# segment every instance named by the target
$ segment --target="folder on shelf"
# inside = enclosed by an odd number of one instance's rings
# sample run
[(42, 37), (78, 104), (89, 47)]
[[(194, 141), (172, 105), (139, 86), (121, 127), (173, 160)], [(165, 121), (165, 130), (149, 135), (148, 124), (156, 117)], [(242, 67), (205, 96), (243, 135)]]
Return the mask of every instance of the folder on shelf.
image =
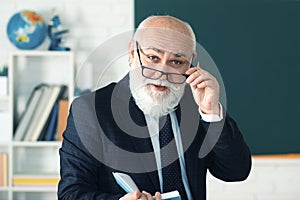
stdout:
[(53, 85), (49, 87), (48, 87), (46, 91), (44, 92), (40, 102), (39, 103), (37, 109), (37, 111), (34, 117), (31, 122), (26, 135), (24, 139), (26, 141), (37, 141), (40, 136), (43, 132), (44, 131), (50, 116), (50, 114), (56, 102), (64, 92), (66, 86), (60, 85)]
[(67, 100), (61, 100), (59, 101), (58, 118), (58, 123), (57, 127), (58, 139), (60, 141), (64, 140), (63, 139), (62, 135), (64, 131), (66, 128), (67, 123), (67, 119), (69, 112), (69, 101)]
[(21, 119), (16, 128), (14, 139), (16, 141), (21, 141), (23, 140), (25, 136), (29, 126), (36, 113), (40, 100), (43, 95), (44, 92), (48, 86), (44, 84), (41, 84), (34, 88), (34, 89), (29, 99), (27, 104), (27, 108), (24, 112), (24, 113), (21, 117)]
[(8, 186), (8, 154), (6, 153), (0, 153), (0, 187), (4, 187)]
[(43, 139), (46, 141), (50, 141), (54, 140), (55, 133), (57, 132), (57, 128), (58, 112), (58, 102), (56, 102), (51, 113), (51, 115), (48, 127), (45, 135), (44, 138), (40, 138)]

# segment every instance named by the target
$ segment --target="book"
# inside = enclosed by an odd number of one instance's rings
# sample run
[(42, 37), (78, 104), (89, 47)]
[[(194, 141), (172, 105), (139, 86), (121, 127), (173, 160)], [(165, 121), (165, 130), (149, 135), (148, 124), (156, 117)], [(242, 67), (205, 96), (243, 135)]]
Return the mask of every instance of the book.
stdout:
[(48, 129), (47, 127), (47, 131), (44, 138), (45, 141), (52, 141), (54, 138), (54, 136), (57, 130), (57, 126), (58, 112), (58, 102), (56, 102), (53, 108), (50, 119)]
[(50, 115), (55, 103), (60, 97), (60, 95), (62, 95), (65, 88), (65, 86), (61, 85), (53, 85), (49, 87), (48, 87), (47, 91), (44, 94), (41, 101), (40, 102), (37, 109), (38, 109), (36, 114), (29, 127), (25, 138), (24, 140), (27, 141), (37, 141), (38, 139), (45, 129), (45, 125), (46, 125)]
[(42, 114), (43, 113), (46, 102), (46, 99), (48, 99), (50, 94), (50, 87), (49, 85), (45, 85), (45, 87), (41, 96), (37, 104), (36, 105), (35, 112), (28, 125), (25, 136), (23, 138), (24, 141), (29, 141), (31, 136), (32, 136), (33, 131), (36, 125), (39, 121), (40, 117)]
[(67, 120), (69, 112), (69, 101), (67, 100), (61, 100), (59, 101), (58, 118), (57, 126), (58, 140), (60, 141), (64, 140), (63, 139), (62, 135), (64, 131), (66, 128), (67, 124)]
[(44, 175), (46, 176), (41, 175), (35, 176), (37, 175), (15, 175), (12, 180), (13, 185), (16, 186), (57, 186), (57, 185), (59, 181), (59, 177), (55, 176), (50, 176)]
[(14, 139), (16, 141), (21, 141), (23, 140), (25, 136), (31, 120), (36, 113), (37, 108), (41, 97), (46, 87), (49, 87), (45, 85), (40, 85), (36, 87), (35, 87), (28, 101), (27, 106), (28, 104), (27, 108), (22, 115), (20, 122), (19, 122), (15, 132)]
[(8, 154), (6, 153), (0, 153), (0, 186), (4, 187), (8, 186)]
[(57, 186), (59, 182), (59, 179), (15, 179), (14, 177), (13, 181), (13, 185), (16, 186)]
[(3, 158), (2, 154), (4, 153), (0, 153), (0, 187), (3, 187), (3, 181), (4, 183), (3, 178), (3, 174), (4, 176), (3, 171), (4, 173), (3, 164)]
[[(114, 172), (112, 173), (117, 183), (128, 193), (133, 192), (137, 190), (139, 190), (137, 186), (130, 176), (126, 174), (117, 172)], [(177, 190), (161, 194), (162, 200), (181, 200), (181, 198), (179, 193)]]

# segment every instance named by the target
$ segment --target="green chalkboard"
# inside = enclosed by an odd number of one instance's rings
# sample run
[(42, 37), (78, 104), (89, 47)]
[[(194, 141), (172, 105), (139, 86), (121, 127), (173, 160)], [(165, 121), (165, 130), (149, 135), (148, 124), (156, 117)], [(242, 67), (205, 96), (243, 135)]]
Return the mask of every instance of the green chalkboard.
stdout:
[(194, 28), (198, 41), (211, 56), (217, 65), (223, 79), (226, 89), (228, 114), (236, 120), (253, 154), (267, 154), (300, 153), (300, 24), (300, 0), (193, 0), (149, 0), (135, 0), (135, 25), (150, 15), (164, 14), (176, 16), (189, 23)]

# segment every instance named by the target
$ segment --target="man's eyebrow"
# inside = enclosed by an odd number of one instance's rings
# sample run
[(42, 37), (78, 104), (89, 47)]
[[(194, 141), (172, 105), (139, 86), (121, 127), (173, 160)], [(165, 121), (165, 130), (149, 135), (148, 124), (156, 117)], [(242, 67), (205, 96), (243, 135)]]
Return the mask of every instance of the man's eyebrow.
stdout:
[(159, 53), (164, 53), (165, 51), (161, 49), (159, 49), (155, 47), (147, 47), (146, 49), (154, 50), (155, 51)]
[[(148, 49), (156, 51), (156, 52), (161, 54), (165, 52), (164, 50), (156, 48), (157, 47), (148, 47), (145, 49)], [(182, 57), (187, 58), (186, 54), (182, 53), (171, 53), (176, 57)]]
[(187, 58), (186, 54), (182, 53), (175, 53), (174, 56), (177, 57), (182, 57)]

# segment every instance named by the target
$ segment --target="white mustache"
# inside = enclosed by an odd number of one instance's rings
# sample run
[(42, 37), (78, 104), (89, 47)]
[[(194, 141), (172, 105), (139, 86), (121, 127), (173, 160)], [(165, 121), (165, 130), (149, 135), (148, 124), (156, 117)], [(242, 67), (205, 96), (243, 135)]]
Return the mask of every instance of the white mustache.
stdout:
[(170, 83), (166, 80), (152, 80), (150, 79), (145, 82), (146, 85), (151, 84), (157, 85), (159, 86), (163, 86), (175, 91), (181, 90), (179, 89), (182, 87), (178, 86), (174, 85), (175, 84)]

